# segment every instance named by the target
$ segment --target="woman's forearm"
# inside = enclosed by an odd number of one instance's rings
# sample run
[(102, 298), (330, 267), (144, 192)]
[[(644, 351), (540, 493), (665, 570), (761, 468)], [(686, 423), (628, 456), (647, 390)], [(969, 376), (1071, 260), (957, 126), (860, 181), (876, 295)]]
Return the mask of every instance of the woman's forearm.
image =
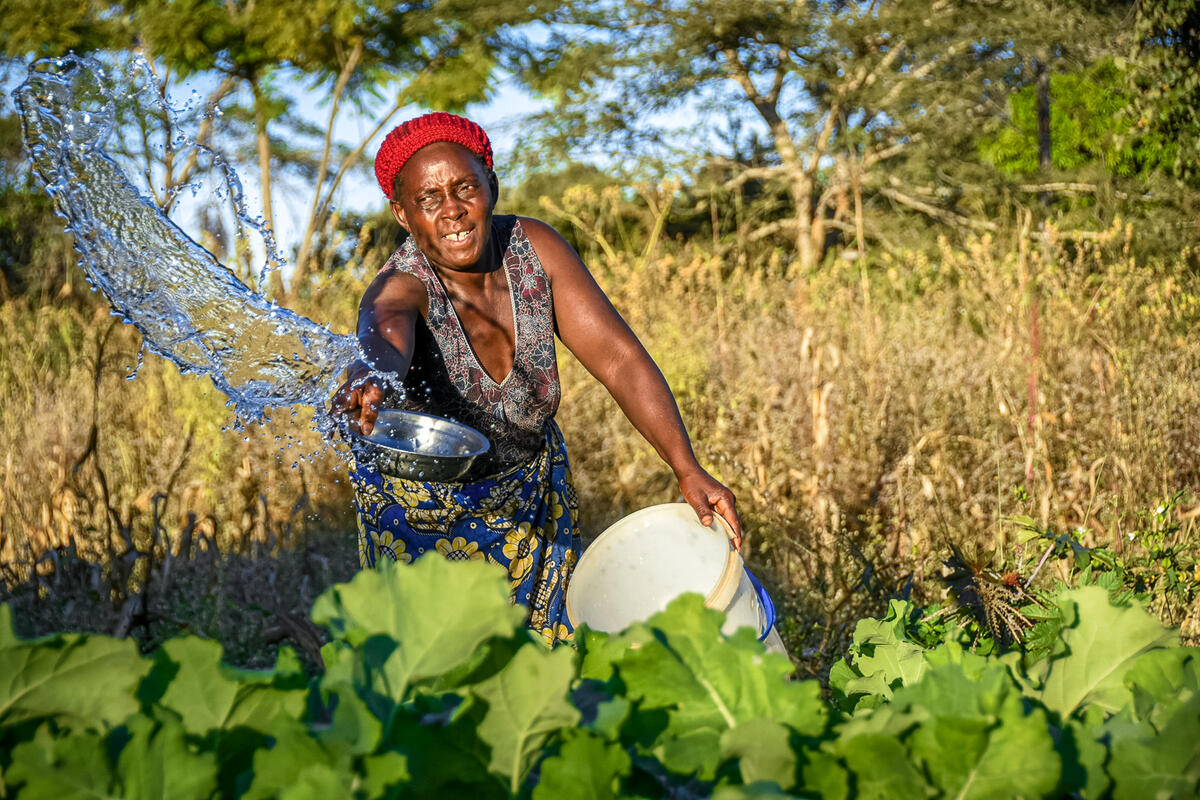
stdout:
[(619, 378), (603, 382), (626, 416), (643, 437), (650, 443), (679, 479), (701, 469), (693, 451), (688, 433), (673, 395), (665, 378), (653, 360), (643, 350), (643, 356), (626, 359)]

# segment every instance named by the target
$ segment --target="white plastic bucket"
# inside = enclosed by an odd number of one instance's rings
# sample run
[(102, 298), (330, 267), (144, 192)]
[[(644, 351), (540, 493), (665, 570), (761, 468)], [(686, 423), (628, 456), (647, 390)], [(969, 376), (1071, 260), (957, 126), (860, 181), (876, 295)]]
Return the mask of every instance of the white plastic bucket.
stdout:
[(648, 507), (621, 519), (601, 533), (581, 556), (570, 581), (566, 596), (566, 611), (573, 626), (584, 624), (597, 631), (617, 632), (662, 610), (678, 595), (691, 592), (704, 596), (706, 606), (726, 612), (726, 620), (722, 629), (727, 635), (742, 627), (750, 627), (774, 650), (785, 652), (774, 628), (774, 609), (765, 593), (745, 568), (740, 555), (730, 546), (731, 528), (718, 514), (709, 526), (701, 525), (694, 510), (686, 502)]

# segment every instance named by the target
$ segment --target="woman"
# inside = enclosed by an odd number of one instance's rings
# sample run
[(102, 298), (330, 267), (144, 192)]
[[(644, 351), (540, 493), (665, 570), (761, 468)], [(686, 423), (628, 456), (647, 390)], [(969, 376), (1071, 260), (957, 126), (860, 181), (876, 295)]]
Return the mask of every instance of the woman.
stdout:
[[(449, 558), (487, 559), (508, 569), (513, 600), (530, 607), (529, 625), (551, 644), (572, 636), (564, 605), (565, 588), (581, 547), (576, 522), (577, 504), (562, 436), (554, 420), (560, 396), (554, 341), (555, 335), (611, 393), (627, 417), (675, 472), (682, 495), (707, 525), (716, 511), (731, 523), (739, 547), (741, 532), (732, 493), (699, 466), (672, 394), (663, 376), (567, 242), (545, 223), (527, 218), (492, 215), (499, 195), (490, 142), (478, 125), (457, 115), (434, 112), (399, 125), (385, 139), (376, 158), (376, 176), (397, 221), (411, 235), (370, 284), (361, 301), (358, 334), (369, 363), (357, 363), (333, 400), (334, 412), (347, 414), (352, 428), (368, 434), (386, 401), (458, 420), (482, 431), (492, 443), (491, 451), (460, 483), (442, 484), (389, 477), (359, 465), (355, 478), (361, 564), (373, 567), (381, 554), (403, 563), (434, 549)], [(402, 397), (389, 398), (386, 388), (367, 374), (373, 371), (394, 373), (403, 379)]]

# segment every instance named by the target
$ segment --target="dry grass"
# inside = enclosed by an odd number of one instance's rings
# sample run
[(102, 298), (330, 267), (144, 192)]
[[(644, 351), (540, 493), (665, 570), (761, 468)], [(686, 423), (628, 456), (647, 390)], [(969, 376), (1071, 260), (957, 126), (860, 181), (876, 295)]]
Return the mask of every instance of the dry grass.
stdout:
[[(717, 242), (668, 242), (640, 253), (598, 246), (595, 273), (664, 370), (676, 393), (702, 461), (736, 491), (748, 533), (745, 553), (786, 611), (785, 636), (814, 672), (839, 655), (852, 620), (881, 610), (888, 597), (910, 592), (926, 600), (942, 592), (940, 560), (950, 542), (1024, 563), (1005, 518), (1022, 513), (1055, 530), (1083, 530), (1086, 543), (1136, 550), (1140, 511), (1200, 486), (1200, 416), (1194, 388), (1200, 375), (1200, 280), (1181, 265), (1137, 265), (1127, 253), (1128, 231), (1116, 228), (1099, 241), (1066, 243), (1027, 228), (1002, 241), (981, 240), (962, 250), (943, 243), (941, 253), (834, 263), (815, 275), (799, 274), (776, 252), (745, 252)], [(302, 612), (321, 582), (346, 575), (354, 561), (349, 492), (336, 459), (327, 453), (292, 468), (293, 453), (313, 453), (323, 445), (300, 421), (288, 419), (236, 432), (217, 392), (150, 357), (132, 383), (123, 375), (136, 361), (136, 335), (85, 305), (33, 307), (14, 299), (0, 306), (0, 396), (6, 412), (0, 435), (0, 563), (10, 584), (51, 584), (49, 552), (73, 546), (81, 561), (103, 563), (141, 552), (148, 565), (123, 581), (153, 586), (166, 550), (178, 556), (186, 535), (196, 551), (243, 557), (275, 553), (273, 566), (227, 560), (188, 584), (205, 602), (220, 636), (234, 636), (218, 620), (227, 605)], [(677, 499), (671, 474), (619, 413), (606, 392), (563, 352), (564, 397), (559, 419), (569, 441), (588, 534), (641, 506)], [(129, 587), (108, 584), (92, 602), (109, 604), (104, 614), (81, 612), (93, 572), (81, 568), (77, 588), (54, 590), (72, 603), (26, 598), (28, 628), (117, 626)], [(300, 310), (348, 331), (358, 295), (382, 257), (365, 247)], [(1198, 506), (1172, 505), (1174, 535), (1195, 544)], [(310, 585), (286, 600), (260, 577), (270, 571)], [(1194, 637), (1199, 615), (1193, 607), (1165, 614)], [(648, 202), (644, 230), (653, 230), (662, 208)]]
[[(942, 560), (952, 542), (1014, 562), (1027, 562), (1004, 519), (1021, 513), (1057, 531), (1082, 529), (1085, 544), (1130, 550), (1143, 514), (1182, 490), (1189, 496), (1200, 484), (1200, 409), (1194, 388), (1200, 375), (1200, 342), (1192, 335), (1200, 318), (1200, 280), (1177, 269), (1135, 264), (1128, 255), (1127, 231), (1115, 229), (1101, 242), (1068, 245), (1026, 230), (1007, 243), (984, 239), (961, 251), (943, 244), (939, 258), (882, 259), (864, 267), (842, 263), (815, 276), (795, 274), (777, 260), (735, 262), (689, 246), (635, 270), (632, 259), (610, 260), (600, 277), (674, 385), (702, 460), (735, 489), (748, 530), (749, 562), (787, 602), (789, 640), (818, 664), (837, 655), (853, 619), (882, 610), (888, 597), (911, 591), (927, 600), (941, 593)], [(566, 365), (563, 421), (593, 529), (635, 508), (676, 497), (669, 473), (576, 365)], [(1199, 506), (1172, 506), (1177, 537), (1194, 544)], [(1190, 636), (1200, 635), (1200, 608), (1166, 614)]]

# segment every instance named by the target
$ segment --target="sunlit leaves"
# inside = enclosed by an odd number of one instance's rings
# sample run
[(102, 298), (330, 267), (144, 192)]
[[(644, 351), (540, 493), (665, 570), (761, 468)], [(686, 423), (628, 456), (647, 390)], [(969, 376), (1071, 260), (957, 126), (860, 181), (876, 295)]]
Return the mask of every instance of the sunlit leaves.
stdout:
[(173, 640), (148, 659), (105, 637), (63, 636), (25, 643), (13, 635), (7, 609), (0, 613), (0, 664), (14, 668), (0, 725), (0, 787), (5, 797), (254, 798), (508, 798), (606, 800), (627, 797), (1005, 798), (1063, 796), (1192, 797), (1200, 786), (1200, 651), (1177, 646), (1172, 634), (1135, 606), (1113, 607), (1102, 588), (1063, 593), (1055, 650), (1026, 666), (1018, 658), (975, 655), (953, 640), (923, 650), (907, 637), (908, 606), (895, 603), (885, 619), (861, 623), (840, 685), (862, 684), (844, 698), (854, 714), (846, 717), (821, 698), (817, 682), (792, 680), (788, 659), (770, 653), (746, 630), (727, 638), (720, 632), (721, 616), (690, 595), (620, 635), (579, 631), (579, 647), (548, 650), (520, 625), (521, 611), (508, 604), (505, 576), (488, 565), (454, 564), (431, 556), (410, 567), (366, 572), (322, 595), (313, 615), (331, 629), (324, 677), (301, 689), (293, 657), (284, 654), (274, 672), (254, 673), (225, 668), (216, 644), (188, 637)]
[(1078, 589), (1064, 595), (1060, 602), (1064, 622), (1058, 650), (1029, 671), (1040, 688), (1036, 695), (1047, 708), (1067, 718), (1086, 701), (1112, 713), (1129, 703), (1131, 695), (1124, 683), (1125, 674), (1141, 654), (1178, 643), (1178, 636), (1138, 607), (1115, 608), (1109, 604), (1108, 593), (1095, 586)]
[(314, 622), (328, 626), (344, 647), (355, 648), (356, 679), (364, 681), (370, 690), (397, 701), (404, 699), (411, 683), (437, 677), (470, 660), (480, 646), (491, 636), (512, 635), (525, 614), (509, 603), (507, 585), (498, 571), (481, 562), (454, 564), (439, 558), (424, 558), (407, 568), (396, 567), (362, 571), (346, 584), (333, 587), (316, 600), (313, 611)]
[(568, 698), (568, 691), (575, 674), (573, 654), (567, 648), (559, 648), (548, 656), (540, 645), (530, 643), (517, 652), (506, 669), (474, 688), (474, 694), (488, 702), (488, 709), (478, 728), (480, 738), (491, 746), (491, 770), (510, 778), (512, 790), (516, 792), (550, 735), (559, 730), (573, 727), (581, 717)]
[(56, 717), (86, 727), (114, 726), (139, 708), (134, 692), (150, 668), (149, 662), (141, 658), (133, 641), (69, 634), (56, 635), (32, 642), (17, 640), (12, 628), (11, 611), (8, 606), (0, 606), (0, 725), (11, 725), (29, 719)]

